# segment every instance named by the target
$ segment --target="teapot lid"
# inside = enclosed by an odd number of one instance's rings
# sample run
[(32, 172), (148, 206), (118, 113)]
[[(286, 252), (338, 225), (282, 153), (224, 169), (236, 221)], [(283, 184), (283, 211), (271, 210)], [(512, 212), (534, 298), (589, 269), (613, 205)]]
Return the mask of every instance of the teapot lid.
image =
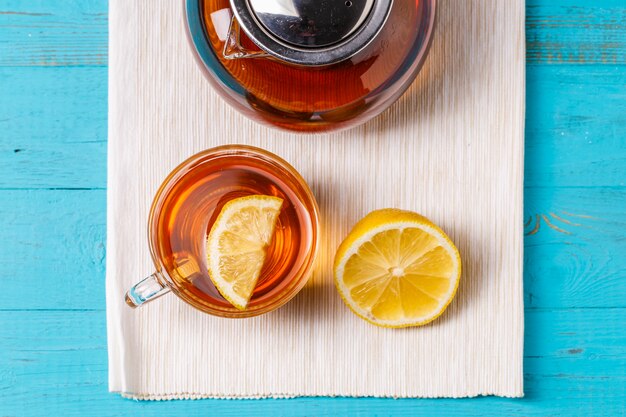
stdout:
[(295, 64), (316, 66), (332, 64), (350, 58), (367, 46), (381, 30), (389, 14), (393, 0), (230, 0), (231, 6), (240, 26), (257, 46), (274, 57)]

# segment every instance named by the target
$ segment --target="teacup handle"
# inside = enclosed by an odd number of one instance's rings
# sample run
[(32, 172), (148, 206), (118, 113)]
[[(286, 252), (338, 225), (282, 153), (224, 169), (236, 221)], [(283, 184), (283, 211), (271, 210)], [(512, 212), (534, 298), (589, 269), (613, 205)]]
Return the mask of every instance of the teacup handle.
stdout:
[(139, 307), (145, 303), (153, 300), (169, 292), (170, 288), (162, 283), (164, 281), (158, 272), (156, 272), (139, 282), (126, 292), (125, 301), (130, 307), (134, 308)]

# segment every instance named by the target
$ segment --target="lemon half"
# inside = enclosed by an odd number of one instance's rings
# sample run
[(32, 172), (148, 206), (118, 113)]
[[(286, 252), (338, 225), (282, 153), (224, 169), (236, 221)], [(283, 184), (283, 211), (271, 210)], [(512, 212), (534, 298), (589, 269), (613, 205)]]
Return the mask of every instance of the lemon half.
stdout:
[(452, 300), (457, 290), (461, 273), (461, 261), (459, 252), (447, 235), (428, 219), (414, 212), (392, 209), (384, 209), (372, 212), (357, 223), (338, 249), (334, 264), (335, 285), (347, 306), (357, 315), (375, 325), (386, 327), (403, 327), (423, 325), (440, 316)]
[(210, 278), (222, 296), (238, 309), (245, 310), (248, 304), (258, 280), (265, 260), (268, 246), (272, 240), (283, 200), (277, 197), (262, 195), (252, 195), (234, 199), (225, 204), (212, 227), (206, 242), (206, 253)]

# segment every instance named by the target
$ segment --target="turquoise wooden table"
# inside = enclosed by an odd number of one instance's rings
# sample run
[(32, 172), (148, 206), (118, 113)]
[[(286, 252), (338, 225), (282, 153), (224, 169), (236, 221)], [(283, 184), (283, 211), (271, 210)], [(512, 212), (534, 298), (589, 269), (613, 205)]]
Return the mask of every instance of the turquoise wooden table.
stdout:
[(0, 405), (0, 416), (98, 416), (291, 415), (434, 415), (626, 415), (626, 2), (622, 0), (527, 0), (527, 99), (525, 208), (525, 294), (525, 399), (482, 398), (457, 400), (415, 400), (324, 398), (246, 401), (210, 400), (162, 402), (135, 402), (107, 393), (107, 364), (104, 285), (105, 263), (107, 98), (107, 0), (0, 0)]

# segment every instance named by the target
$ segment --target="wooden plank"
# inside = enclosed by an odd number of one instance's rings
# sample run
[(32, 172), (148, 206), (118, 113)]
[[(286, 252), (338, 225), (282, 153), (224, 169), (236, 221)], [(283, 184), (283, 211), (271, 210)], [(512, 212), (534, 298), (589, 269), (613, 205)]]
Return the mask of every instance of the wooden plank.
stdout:
[(588, 1), (578, 0), (564, 0), (548, 2), (544, 0), (531, 0), (527, 2), (526, 12), (527, 60), (529, 64), (547, 63), (552, 64), (626, 64), (626, 8), (621, 0)]
[(28, 1), (3, 0), (0, 4), (0, 66), (107, 66), (108, 20), (108, 4), (106, 0), (88, 1), (75, 0), (53, 1)]
[(521, 400), (492, 398), (457, 400), (332, 399), (304, 398), (291, 400), (237, 401), (206, 400), (181, 402), (132, 402), (107, 393), (107, 361), (104, 311), (0, 311), (0, 393), (0, 410), (3, 415), (40, 416), (43, 409), (49, 415), (115, 415), (137, 413), (147, 416), (160, 415), (206, 415), (208, 409), (212, 415), (356, 415), (360, 413), (371, 415), (427, 416), (434, 414), (456, 416), (469, 415), (499, 416), (512, 414), (533, 415), (593, 415), (601, 409), (603, 415), (619, 415), (624, 409), (626, 378), (626, 337), (621, 325), (626, 317), (626, 309), (587, 309), (562, 311), (535, 310), (527, 312), (526, 362), (526, 398)]
[[(0, 194), (0, 217), (4, 221), (3, 238), (0, 242), (0, 273), (3, 289), (0, 293), (0, 307), (12, 309), (104, 309), (105, 233), (105, 190), (2, 190)], [(624, 236), (626, 221), (626, 187), (618, 188), (533, 188), (526, 191), (526, 213), (531, 222), (526, 226), (525, 281), (526, 307), (531, 308), (553, 308), (626, 307), (623, 295), (626, 290), (626, 240)], [(538, 215), (539, 227), (535, 230)]]
[[(106, 68), (24, 68), (18, 70), (0, 67), (0, 80), (3, 92), (0, 96), (0, 188), (106, 188), (107, 76)], [(626, 93), (626, 72), (623, 67), (605, 66), (529, 66), (527, 78), (526, 155), (526, 186), (626, 186)]]
[(107, 90), (107, 68), (29, 68), (13, 69), (0, 67), (1, 90), (0, 99), (0, 188), (106, 188)]
[(626, 92), (626, 66), (552, 66), (544, 65), (527, 67), (526, 135), (525, 152), (525, 186), (626, 186)]
[(0, 308), (21, 309), (25, 308), (50, 309), (64, 308), (81, 309), (104, 308), (105, 243), (106, 239), (106, 192), (102, 190), (43, 191), (39, 190), (0, 191), (0, 217), (3, 223), (2, 239), (0, 243), (0, 279), (4, 288), (0, 293)]
[[(0, 32), (2, 36), (0, 43), (0, 66), (105, 66), (107, 62), (107, 0), (48, 2), (44, 1), (30, 2), (4, 0), (0, 5)], [(532, 0), (527, 3), (527, 59), (530, 64), (546, 63), (557, 64), (567, 63), (586, 64), (626, 64), (626, 11), (618, 0), (602, 0), (591, 3), (580, 0), (563, 0), (551, 2)]]
[(525, 194), (526, 237), (525, 242), (525, 304), (527, 308), (534, 307), (626, 307), (626, 301), (623, 296), (626, 290), (626, 261), (623, 256), (626, 251), (624, 232), (626, 225), (626, 188), (527, 188)]

